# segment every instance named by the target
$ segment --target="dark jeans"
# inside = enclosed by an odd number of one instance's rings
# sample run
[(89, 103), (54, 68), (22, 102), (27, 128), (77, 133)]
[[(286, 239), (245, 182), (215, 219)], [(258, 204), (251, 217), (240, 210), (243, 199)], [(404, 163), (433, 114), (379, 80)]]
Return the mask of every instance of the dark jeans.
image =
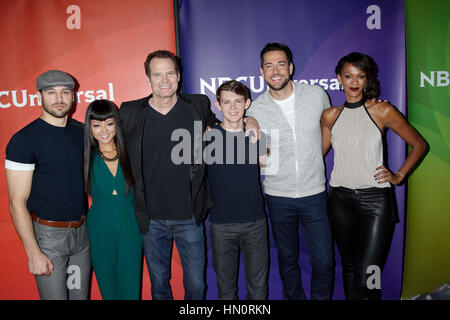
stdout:
[(372, 273), (367, 271), (368, 267), (372, 265), (382, 270), (386, 261), (392, 239), (395, 218), (393, 204), (392, 192), (390, 188), (371, 188), (355, 190), (340, 187), (336, 188), (330, 188), (329, 205), (330, 223), (341, 257), (343, 271), (344, 289), (347, 300), (381, 300), (381, 290), (375, 288), (369, 289), (367, 285), (367, 279)]
[(205, 289), (204, 273), (205, 269), (205, 248), (203, 230), (203, 223), (198, 226), (193, 218), (188, 220), (150, 220), (149, 230), (147, 234), (143, 236), (143, 243), (144, 253), (150, 277), (151, 285), (152, 299), (157, 300), (172, 300), (173, 297), (170, 285), (170, 279), (172, 242), (174, 240), (180, 256), (183, 272), (183, 282), (186, 300), (199, 300), (204, 299)]
[(218, 297), (219, 300), (238, 300), (237, 287), (237, 282), (239, 266), (239, 249), (241, 249), (244, 261), (246, 280), (247, 293), (246, 300), (263, 300), (267, 298), (268, 253), (267, 226), (267, 220), (265, 218), (254, 221), (243, 223), (210, 224), (210, 233), (212, 249), (213, 265), (217, 277)]
[(267, 204), (273, 236), (278, 250), (279, 271), (283, 285), (283, 299), (302, 300), (306, 299), (301, 280), (301, 271), (298, 263), (299, 255), (299, 243), (298, 226), (301, 226), (308, 250), (312, 267), (311, 290), (311, 299), (318, 300), (327, 300), (331, 298), (334, 275), (333, 246), (331, 233), (326, 210), (327, 195), (325, 191), (315, 195), (299, 198), (291, 198), (266, 195)]

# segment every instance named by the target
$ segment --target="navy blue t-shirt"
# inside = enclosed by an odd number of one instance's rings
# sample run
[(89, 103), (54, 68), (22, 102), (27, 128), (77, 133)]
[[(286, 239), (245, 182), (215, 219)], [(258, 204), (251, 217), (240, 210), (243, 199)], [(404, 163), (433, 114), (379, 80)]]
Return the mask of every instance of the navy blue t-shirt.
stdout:
[[(182, 100), (178, 99), (177, 103), (165, 116), (149, 106), (146, 111), (143, 138), (143, 175), (145, 186), (147, 208), (151, 219), (158, 220), (183, 220), (192, 218), (193, 213), (192, 209), (190, 185), (193, 141), (194, 120), (192, 114)], [(179, 139), (186, 143), (186, 149), (181, 149), (181, 154), (177, 152), (173, 153), (180, 141), (172, 141), (172, 137), (176, 130), (181, 130), (185, 132), (186, 141)], [(178, 159), (171, 158), (185, 155), (188, 157), (185, 162), (178, 163)]]
[(209, 221), (213, 223), (240, 223), (254, 221), (265, 217), (264, 203), (260, 181), (260, 174), (258, 162), (259, 155), (265, 154), (264, 148), (259, 148), (259, 145), (264, 146), (264, 142), (260, 140), (257, 144), (251, 144), (243, 131), (235, 132), (227, 131), (218, 125), (206, 132), (206, 136), (209, 142), (204, 152), (208, 166), (208, 180), (210, 187), (213, 206), (210, 210), (210, 214)]
[[(74, 120), (69, 120), (65, 128), (54, 126), (39, 118), (38, 118), (13, 135), (6, 148), (6, 160), (13, 161), (13, 165), (22, 164), (34, 165), (34, 169), (31, 192), (27, 202), (28, 210), (43, 219), (55, 221), (69, 221), (78, 220), (87, 212), (87, 204), (84, 189), (83, 162), (83, 124)], [(15, 169), (7, 164), (6, 168)]]

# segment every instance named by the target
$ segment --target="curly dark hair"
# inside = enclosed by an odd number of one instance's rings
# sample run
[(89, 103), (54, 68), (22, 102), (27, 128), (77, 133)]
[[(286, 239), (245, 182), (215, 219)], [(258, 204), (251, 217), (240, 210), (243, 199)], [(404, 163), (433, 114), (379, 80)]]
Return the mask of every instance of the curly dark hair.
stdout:
[(353, 52), (345, 56), (340, 59), (335, 69), (335, 73), (340, 75), (345, 64), (349, 63), (365, 73), (367, 78), (366, 89), (365, 87), (364, 98), (366, 99), (370, 99), (379, 97), (380, 93), (380, 84), (377, 78), (378, 76), (378, 67), (376, 63), (373, 58), (365, 54), (358, 52)]

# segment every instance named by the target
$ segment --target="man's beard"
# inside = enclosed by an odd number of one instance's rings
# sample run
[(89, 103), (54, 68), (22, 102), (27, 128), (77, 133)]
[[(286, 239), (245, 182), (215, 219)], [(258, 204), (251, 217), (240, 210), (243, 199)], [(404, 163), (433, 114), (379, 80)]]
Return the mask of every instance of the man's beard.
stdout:
[(285, 86), (286, 88), (286, 86), (290, 81), (290, 79), (288, 78), (278, 87), (276, 87), (272, 86), (268, 81), (267, 84), (269, 87), (271, 89), (276, 91), (284, 89)]
[[(46, 104), (44, 102), (42, 105), (44, 110), (48, 113), (56, 118), (63, 118), (70, 112), (71, 108), (71, 106), (70, 106), (66, 109), (65, 109), (58, 111), (53, 109)], [(62, 105), (68, 106), (64, 103), (59, 103)]]

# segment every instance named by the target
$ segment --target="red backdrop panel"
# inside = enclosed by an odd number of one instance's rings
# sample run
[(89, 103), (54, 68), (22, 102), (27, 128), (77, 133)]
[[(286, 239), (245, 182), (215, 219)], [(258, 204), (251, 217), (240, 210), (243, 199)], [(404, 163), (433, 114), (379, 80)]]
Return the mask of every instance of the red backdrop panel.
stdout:
[[(0, 23), (2, 51), (0, 89), (0, 285), (0, 299), (37, 299), (38, 295), (34, 278), (28, 271), (26, 255), (9, 216), (8, 197), (4, 171), (5, 146), (13, 134), (41, 114), (36, 97), (35, 81), (38, 75), (49, 69), (59, 69), (70, 73), (79, 82), (78, 97), (74, 118), (83, 121), (86, 107), (94, 98), (104, 98), (114, 101), (118, 106), (123, 101), (140, 98), (150, 93), (151, 90), (145, 75), (143, 64), (148, 53), (158, 49), (168, 49), (175, 53), (175, 37), (173, 9), (173, 0), (147, 0), (77, 0), (75, 6), (73, 1), (59, 0), (17, 0), (0, 2), (0, 11), (2, 15)], [(172, 283), (175, 299), (182, 299), (184, 295), (182, 283), (181, 265), (178, 254), (175, 249), (172, 265)], [(143, 277), (143, 299), (150, 299), (150, 285), (147, 271), (144, 264)], [(92, 287), (92, 299), (101, 298), (94, 276)]]

